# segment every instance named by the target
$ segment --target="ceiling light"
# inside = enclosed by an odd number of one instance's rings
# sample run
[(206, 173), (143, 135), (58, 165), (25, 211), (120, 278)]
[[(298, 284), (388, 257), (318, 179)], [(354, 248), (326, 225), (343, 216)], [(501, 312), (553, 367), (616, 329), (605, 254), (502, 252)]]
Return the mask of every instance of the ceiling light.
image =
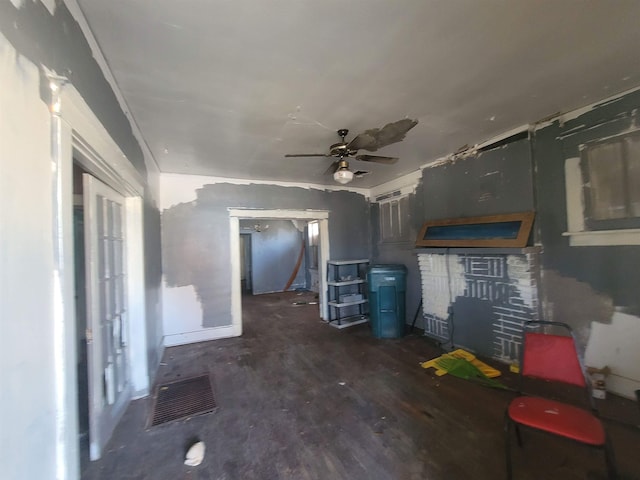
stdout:
[(346, 184), (352, 181), (354, 177), (354, 173), (349, 169), (348, 164), (345, 160), (341, 160), (339, 164), (339, 168), (337, 169), (333, 175), (335, 181), (341, 184)]
[(347, 169), (338, 169), (334, 174), (334, 180), (339, 183), (342, 184), (346, 184), (352, 181), (354, 176), (353, 172)]

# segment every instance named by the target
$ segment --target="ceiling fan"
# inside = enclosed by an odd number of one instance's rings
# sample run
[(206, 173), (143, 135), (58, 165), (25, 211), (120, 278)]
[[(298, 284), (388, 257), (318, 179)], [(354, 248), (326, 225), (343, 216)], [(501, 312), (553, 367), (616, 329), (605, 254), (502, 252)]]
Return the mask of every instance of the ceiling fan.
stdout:
[(376, 151), (380, 148), (400, 141), (404, 139), (408, 131), (417, 125), (418, 120), (403, 119), (378, 128), (371, 129), (359, 134), (347, 143), (344, 138), (348, 135), (348, 129), (341, 129), (336, 132), (341, 138), (341, 142), (331, 145), (328, 153), (318, 154), (286, 154), (285, 157), (333, 157), (337, 159), (330, 165), (325, 174), (333, 174), (334, 180), (342, 184), (349, 183), (355, 177), (361, 177), (369, 172), (359, 171), (354, 172), (350, 170), (347, 158), (353, 158), (359, 161), (387, 164), (393, 164), (398, 161), (398, 157), (392, 157), (363, 154), (357, 155), (358, 150)]

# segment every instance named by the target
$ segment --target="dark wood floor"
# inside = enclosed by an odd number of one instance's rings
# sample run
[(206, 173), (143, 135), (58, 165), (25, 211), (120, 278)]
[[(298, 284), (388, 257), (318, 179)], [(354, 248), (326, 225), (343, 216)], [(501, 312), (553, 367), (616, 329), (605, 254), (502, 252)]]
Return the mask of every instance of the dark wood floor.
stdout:
[[(210, 372), (219, 409), (214, 413), (148, 429), (144, 428), (152, 406), (151, 398), (133, 401), (101, 460), (84, 466), (83, 479), (136, 479), (171, 480), (194, 479), (245, 480), (311, 479), (330, 480), (504, 479), (503, 411), (513, 393), (494, 390), (448, 376), (436, 377), (433, 371), (420, 368), (419, 363), (442, 353), (423, 336), (411, 335), (401, 339), (377, 340), (371, 337), (367, 324), (338, 331), (319, 320), (316, 305), (295, 306), (291, 303), (306, 297), (290, 293), (244, 298), (244, 333), (243, 337), (167, 349), (156, 381), (160, 383)], [(570, 443), (531, 433), (525, 435), (525, 449), (514, 448), (515, 479), (605, 479), (601, 454)], [(640, 479), (640, 430), (615, 422), (608, 422), (622, 479)], [(640, 423), (640, 413), (635, 403), (613, 397), (603, 406), (609, 414), (636, 425)], [(206, 459), (198, 468), (183, 465), (185, 449), (195, 438), (206, 442)]]

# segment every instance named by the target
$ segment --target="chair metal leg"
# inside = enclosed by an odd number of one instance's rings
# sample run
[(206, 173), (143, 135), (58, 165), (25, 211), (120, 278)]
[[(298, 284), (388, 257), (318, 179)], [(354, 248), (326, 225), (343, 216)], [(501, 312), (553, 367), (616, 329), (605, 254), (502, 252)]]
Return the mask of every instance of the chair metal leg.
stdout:
[(518, 424), (516, 422), (515, 424), (515, 429), (518, 445), (520, 447), (524, 446), (523, 445), (522, 437), (520, 428)]
[(605, 459), (607, 470), (609, 480), (615, 480), (618, 478), (614, 454), (611, 442), (608, 436), (605, 439), (604, 451)]
[(509, 417), (508, 412), (505, 412), (504, 428), (505, 432), (505, 450), (506, 468), (507, 480), (512, 480), (512, 463), (511, 454), (510, 435), (510, 431), (511, 421)]

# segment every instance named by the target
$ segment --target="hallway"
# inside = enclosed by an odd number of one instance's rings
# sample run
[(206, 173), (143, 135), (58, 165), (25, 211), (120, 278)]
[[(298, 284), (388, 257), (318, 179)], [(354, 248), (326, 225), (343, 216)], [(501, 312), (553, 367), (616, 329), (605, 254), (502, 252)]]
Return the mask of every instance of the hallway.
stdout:
[[(218, 409), (215, 413), (145, 429), (152, 404), (151, 397), (132, 402), (100, 461), (83, 466), (83, 480), (179, 480), (186, 479), (265, 480), (287, 479), (352, 480), (496, 479), (504, 476), (503, 437), (503, 410), (512, 394), (475, 385), (449, 376), (435, 377), (433, 370), (423, 370), (418, 364), (442, 353), (423, 336), (411, 335), (399, 340), (377, 340), (371, 337), (367, 324), (342, 330), (331, 328), (318, 318), (317, 305), (292, 305), (296, 301), (310, 297), (288, 293), (244, 297), (244, 333), (242, 337), (166, 349), (156, 381), (163, 383), (208, 372), (211, 377)], [(604, 479), (603, 458), (581, 447), (529, 433), (525, 437), (525, 455), (514, 448), (514, 468), (517, 479)], [(640, 479), (640, 459), (637, 454), (640, 430), (608, 422), (622, 479)], [(207, 449), (204, 463), (196, 468), (183, 465), (184, 452), (195, 439), (204, 440)], [(631, 423), (640, 424), (640, 413), (634, 403), (611, 398), (610, 414), (625, 414)], [(513, 378), (509, 373), (503, 381), (512, 385)]]

